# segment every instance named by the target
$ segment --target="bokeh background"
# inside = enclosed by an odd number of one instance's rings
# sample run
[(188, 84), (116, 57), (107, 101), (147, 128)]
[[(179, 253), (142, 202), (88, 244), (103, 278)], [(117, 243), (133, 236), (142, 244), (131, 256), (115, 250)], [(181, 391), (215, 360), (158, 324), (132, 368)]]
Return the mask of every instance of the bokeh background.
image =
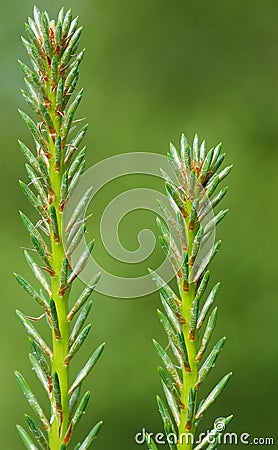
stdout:
[[(226, 2), (215, 0), (208, 2), (180, 0), (118, 0), (38, 1), (37, 5), (55, 16), (60, 6), (71, 7), (84, 26), (82, 43), (87, 49), (79, 84), (85, 88), (85, 96), (80, 111), (81, 117), (86, 116), (91, 124), (87, 139), (89, 166), (110, 156), (131, 151), (149, 151), (165, 154), (170, 140), (177, 144), (182, 130), (191, 138), (197, 130), (211, 146), (222, 140), (227, 156), (227, 162), (235, 166), (229, 181), (230, 190), (223, 204), (231, 209), (229, 215), (219, 227), (218, 235), (223, 241), (222, 250), (213, 263), (213, 283), (221, 279), (222, 287), (217, 303), (220, 307), (220, 315), (215, 339), (225, 334), (229, 340), (203, 394), (227, 371), (234, 371), (234, 378), (201, 426), (206, 429), (216, 417), (232, 413), (236, 415), (230, 427), (231, 431), (246, 432), (253, 436), (271, 436), (277, 439), (277, 381), (278, 359), (277, 332), (277, 260), (278, 86), (278, 0), (251, 0)], [(18, 215), (19, 209), (32, 213), (18, 186), (17, 179), (25, 179), (24, 160), (17, 147), (17, 137), (29, 143), (30, 138), (17, 113), (17, 107), (25, 107), (19, 94), (24, 80), (17, 63), (17, 57), (26, 60), (20, 41), (26, 17), (32, 13), (32, 1), (10, 0), (1, 4), (1, 83), (0, 90), (1, 138), (0, 175), (1, 191), (1, 298), (0, 447), (10, 450), (23, 448), (15, 429), (15, 423), (25, 424), (23, 414), (28, 408), (14, 380), (13, 371), (19, 368), (34, 385), (36, 392), (40, 389), (27, 361), (28, 344), (25, 334), (14, 313), (15, 307), (27, 312), (36, 311), (13, 279), (12, 272), (28, 273), (20, 247), (30, 245)], [(158, 294), (135, 300), (110, 299), (96, 293), (94, 297), (93, 330), (86, 347), (92, 349), (105, 339), (107, 350), (86, 383), (92, 391), (92, 401), (85, 416), (76, 433), (76, 438), (83, 436), (91, 424), (103, 417), (105, 425), (93, 448), (101, 450), (134, 450), (141, 447), (133, 441), (135, 434), (145, 427), (150, 431), (160, 431), (161, 425), (154, 395), (161, 390), (156, 370), (157, 361), (151, 341), (152, 336), (165, 342), (156, 314)], [(145, 273), (147, 266), (159, 264), (162, 254), (158, 247), (149, 261), (139, 264), (137, 268), (116, 262), (106, 254), (98, 236), (99, 221), (104, 207), (116, 194), (137, 186), (163, 190), (162, 183), (149, 177), (129, 176), (116, 181), (102, 190), (91, 207), (94, 212), (89, 231), (97, 236), (96, 257), (104, 267), (124, 276)], [(120, 228), (121, 243), (132, 251), (138, 247), (137, 235), (141, 228), (152, 228), (156, 234), (154, 213), (138, 211), (126, 216)], [(79, 365), (87, 358), (84, 348), (75, 364)]]

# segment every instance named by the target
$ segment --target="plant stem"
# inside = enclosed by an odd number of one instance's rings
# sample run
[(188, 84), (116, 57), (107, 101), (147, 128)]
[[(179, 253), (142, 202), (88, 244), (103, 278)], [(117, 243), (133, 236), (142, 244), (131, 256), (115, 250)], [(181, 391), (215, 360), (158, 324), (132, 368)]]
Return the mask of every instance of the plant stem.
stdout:
[[(65, 359), (69, 351), (69, 323), (67, 319), (68, 307), (68, 291), (62, 296), (59, 295), (60, 283), (60, 278), (62, 266), (65, 255), (62, 243), (56, 243), (53, 236), (53, 229), (52, 231), (51, 241), (52, 251), (52, 258), (53, 268), (56, 275), (52, 279), (52, 296), (56, 307), (59, 323), (61, 336), (58, 341), (53, 330), (52, 331), (53, 356), (52, 359), (52, 374), (57, 373), (59, 379), (61, 395), (61, 405), (62, 409), (61, 416), (56, 412), (56, 403), (54, 393), (52, 396), (52, 413), (55, 418), (51, 426), (50, 434), (49, 438), (50, 448), (55, 450), (60, 448), (61, 439), (60, 436), (63, 437), (67, 429), (69, 420), (69, 398), (68, 394), (69, 372), (69, 366), (64, 364)], [(59, 227), (61, 230), (61, 223), (62, 221), (61, 214), (55, 204)], [(60, 425), (60, 418), (62, 418), (62, 425)]]
[[(190, 430), (187, 429), (186, 424), (186, 419), (188, 407), (188, 402), (190, 389), (193, 389), (197, 382), (198, 374), (198, 364), (195, 359), (196, 358), (198, 341), (197, 340), (198, 336), (196, 335), (194, 340), (190, 340), (190, 323), (192, 303), (194, 299), (196, 291), (196, 287), (195, 283), (188, 283), (188, 293), (181, 290), (182, 294), (182, 314), (185, 320), (185, 323), (182, 329), (188, 354), (189, 365), (191, 369), (189, 373), (183, 366), (182, 377), (183, 384), (181, 392), (181, 398), (184, 408), (181, 412), (180, 423), (178, 431), (178, 450), (191, 450), (193, 445), (192, 438), (191, 436), (194, 436), (195, 425), (193, 422)], [(184, 221), (188, 244), (188, 255), (191, 256), (192, 245), (196, 234), (196, 230), (190, 230), (188, 226), (188, 221)], [(183, 283), (182, 279), (181, 283)]]
[[(213, 209), (226, 194), (227, 188), (222, 189), (219, 193), (215, 193), (220, 182), (230, 173), (232, 165), (218, 171), (225, 157), (221, 152), (221, 144), (207, 151), (205, 140), (200, 145), (198, 136), (195, 135), (192, 148), (188, 143), (187, 138), (182, 134), (180, 154), (171, 143), (168, 158), (176, 176), (172, 180), (167, 174), (163, 173), (167, 195), (170, 201), (171, 212), (166, 205), (161, 204), (162, 220), (158, 218), (157, 222), (161, 233), (160, 242), (173, 267), (179, 289), (178, 295), (153, 271), (153, 278), (159, 289), (162, 304), (166, 314), (158, 310), (158, 317), (167, 335), (168, 343), (166, 349), (154, 340), (155, 348), (164, 365), (158, 369), (167, 402), (167, 406), (158, 395), (157, 403), (171, 450), (192, 450), (196, 432), (196, 425), (209, 407), (218, 397), (231, 377), (231, 373), (226, 375), (215, 387), (203, 402), (197, 403), (198, 390), (212, 369), (225, 343), (225, 338), (219, 339), (203, 362), (202, 359), (208, 348), (216, 324), (217, 308), (211, 309), (219, 288), (219, 282), (212, 288), (206, 299), (203, 298), (208, 285), (210, 273), (207, 267), (220, 247), (221, 241), (214, 243), (214, 233), (216, 225), (224, 218), (228, 210), (221, 210), (215, 216)], [(168, 222), (173, 225), (181, 244), (179, 248), (168, 227)], [(151, 450), (157, 450), (155, 443), (146, 441)], [(167, 352), (169, 348), (176, 361), (171, 362), (171, 357)], [(199, 446), (203, 449), (208, 445), (205, 439)], [(218, 430), (214, 427), (212, 435), (217, 437)], [(223, 419), (227, 425), (232, 416)]]
[[(49, 397), (51, 405), (51, 415), (49, 421), (35, 396), (22, 375), (16, 371), (17, 380), (33, 411), (43, 424), (47, 438), (29, 416), (27, 421), (30, 431), (40, 447), (52, 450), (67, 449), (73, 430), (85, 412), (90, 393), (86, 392), (79, 403), (80, 385), (96, 363), (102, 352), (104, 345), (100, 345), (77, 375), (73, 385), (69, 388), (69, 362), (86, 339), (91, 326), (83, 327), (90, 310), (90, 303), (86, 304), (98, 281), (99, 273), (85, 289), (74, 303), (69, 316), (69, 295), (73, 281), (86, 265), (92, 246), (81, 255), (74, 269), (72, 262), (72, 256), (85, 232), (86, 221), (80, 208), (71, 218), (71, 225), (63, 224), (63, 210), (70, 194), (82, 176), (85, 166), (85, 147), (80, 151), (79, 146), (86, 133), (86, 125), (74, 135), (75, 124), (74, 116), (83, 94), (83, 89), (76, 96), (76, 86), (79, 76), (79, 66), (84, 54), (84, 50), (77, 54), (82, 28), (78, 26), (78, 18), (73, 19), (71, 10), (65, 11), (63, 7), (59, 13), (57, 22), (51, 20), (46, 12), (41, 12), (34, 6), (34, 18), (29, 18), (25, 26), (29, 41), (24, 38), (22, 40), (32, 64), (33, 70), (20, 61), (20, 65), (24, 73), (27, 90), (22, 91), (23, 97), (36, 115), (35, 121), (24, 112), (20, 113), (32, 135), (35, 143), (35, 154), (20, 141), (21, 149), (28, 162), (26, 168), (30, 183), (19, 182), (23, 191), (32, 205), (40, 215), (40, 219), (35, 226), (22, 212), (21, 217), (30, 237), (36, 257), (43, 262), (43, 267), (25, 251), (26, 259), (42, 288), (38, 291), (20, 275), (15, 274), (18, 281), (24, 289), (44, 310), (40, 318), (45, 317), (51, 329), (52, 344), (50, 349), (30, 321), (39, 321), (16, 311), (30, 338), (32, 351), (30, 361)], [(80, 446), (87, 448), (96, 437), (103, 422), (99, 422), (91, 431)], [(19, 431), (24, 443), (28, 442), (28, 448), (37, 448), (25, 433), (19, 426)], [(76, 321), (70, 335), (71, 321), (75, 315)], [(79, 200), (83, 204), (87, 193)], [(47, 240), (41, 235), (41, 231), (47, 236)], [(64, 227), (66, 236), (63, 241)]]
[[(52, 331), (52, 339), (53, 355), (51, 365), (52, 376), (57, 373), (60, 385), (61, 397), (61, 412), (57, 411), (57, 407), (54, 392), (52, 395), (52, 403), (51, 408), (54, 419), (50, 429), (49, 440), (50, 449), (59, 450), (60, 445), (68, 427), (69, 421), (69, 397), (68, 393), (69, 385), (69, 366), (64, 364), (65, 359), (69, 351), (69, 323), (67, 319), (68, 309), (68, 289), (62, 296), (60, 292), (60, 281), (63, 262), (66, 256), (62, 240), (63, 213), (60, 209), (60, 200), (61, 182), (64, 170), (63, 163), (56, 171), (55, 164), (55, 146), (52, 137), (49, 132), (49, 146), (51, 155), (50, 166), (50, 180), (54, 195), (53, 205), (55, 209), (58, 225), (59, 233), (58, 240), (54, 233), (53, 227), (51, 226), (50, 235), (52, 258), (52, 265), (55, 275), (51, 280), (52, 298), (54, 300), (58, 317), (61, 336), (57, 341), (54, 329)], [(49, 114), (52, 120), (55, 130), (56, 135), (60, 134), (61, 119), (55, 115), (56, 96), (55, 92), (51, 93), (51, 87), (47, 86), (51, 105), (49, 109)]]

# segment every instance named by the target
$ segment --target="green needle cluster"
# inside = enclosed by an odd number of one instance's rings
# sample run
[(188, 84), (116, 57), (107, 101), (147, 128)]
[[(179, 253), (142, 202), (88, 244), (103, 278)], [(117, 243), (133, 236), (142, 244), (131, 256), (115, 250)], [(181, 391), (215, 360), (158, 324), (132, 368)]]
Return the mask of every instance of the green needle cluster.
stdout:
[[(159, 290), (164, 312), (158, 311), (158, 317), (167, 335), (168, 343), (166, 350), (158, 342), (154, 341), (155, 348), (163, 364), (158, 369), (165, 395), (166, 403), (159, 397), (157, 399), (159, 411), (161, 415), (170, 450), (189, 450), (193, 448), (193, 438), (196, 434), (197, 427), (205, 412), (218, 397), (230, 379), (231, 373), (224, 376), (206, 398), (199, 400), (202, 385), (215, 363), (225, 343), (225, 337), (219, 340), (209, 352), (209, 346), (216, 323), (218, 308), (213, 306), (219, 287), (218, 282), (206, 296), (206, 292), (210, 277), (208, 266), (220, 247), (221, 242), (214, 243), (215, 226), (226, 216), (227, 210), (222, 210), (215, 215), (213, 210), (227, 193), (227, 187), (216, 191), (223, 179), (230, 173), (232, 166), (221, 169), (221, 165), (224, 159), (220, 144), (208, 151), (205, 142), (200, 143), (196, 134), (192, 147), (188, 144), (186, 137), (182, 135), (180, 153), (171, 143), (168, 157), (175, 173), (175, 180), (171, 180), (169, 176), (163, 172), (166, 184), (166, 190), (171, 204), (172, 212), (164, 205), (160, 203), (163, 220), (158, 219), (158, 225), (161, 233), (160, 240), (162, 247), (172, 263), (176, 275), (178, 296), (155, 272), (151, 272)], [(233, 416), (222, 419), (222, 424), (216, 424), (211, 432), (215, 439), (213, 444), (206, 438), (196, 448), (206, 448), (211, 450), (217, 447), (218, 437)], [(165, 223), (172, 225), (181, 243), (179, 248)], [(146, 440), (150, 449), (157, 449), (155, 441), (149, 434)]]
[[(46, 12), (40, 12), (35, 6), (33, 18), (29, 18), (25, 26), (28, 39), (22, 38), (32, 66), (19, 62), (25, 76), (26, 89), (21, 92), (31, 109), (34, 120), (24, 112), (20, 113), (34, 140), (34, 150), (30, 150), (24, 143), (18, 142), (27, 161), (26, 168), (29, 183), (19, 182), (22, 190), (39, 215), (38, 220), (35, 225), (25, 214), (21, 213), (23, 223), (30, 237), (32, 247), (32, 251), (25, 251), (25, 257), (40, 287), (36, 289), (20, 275), (16, 274), (17, 280), (22, 287), (41, 308), (43, 312), (39, 318), (30, 317), (18, 311), (17, 314), (29, 337), (31, 346), (30, 362), (49, 399), (50, 405), (50, 418), (46, 415), (25, 379), (20, 373), (16, 372), (16, 378), (34, 414), (35, 420), (26, 414), (29, 434), (19, 425), (18, 430), (25, 446), (29, 450), (38, 448), (54, 450), (68, 449), (73, 432), (86, 409), (90, 395), (88, 391), (80, 399), (82, 382), (97, 362), (103, 350), (104, 344), (100, 345), (80, 371), (71, 385), (69, 381), (69, 364), (84, 342), (90, 331), (91, 325), (83, 326), (93, 304), (88, 301), (100, 276), (98, 274), (84, 290), (76, 301), (69, 305), (70, 294), (73, 282), (85, 266), (93, 246), (93, 241), (72, 270), (71, 255), (78, 245), (84, 235), (86, 226), (81, 205), (85, 205), (88, 198), (89, 192), (84, 195), (69, 221), (64, 235), (63, 213), (68, 195), (76, 186), (84, 170), (85, 164), (85, 148), (79, 148), (87, 129), (87, 125), (79, 129), (78, 120), (74, 120), (75, 113), (83, 95), (83, 91), (76, 92), (80, 64), (85, 50), (78, 52), (78, 48), (82, 29), (78, 24), (78, 18), (73, 18), (71, 11), (60, 10), (57, 21), (50, 20)], [(76, 445), (74, 449), (84, 450), (88, 449), (100, 430), (102, 422), (98, 422), (83, 442)], [(51, 344), (47, 344), (37, 329), (37, 322), (45, 319), (49, 327)]]

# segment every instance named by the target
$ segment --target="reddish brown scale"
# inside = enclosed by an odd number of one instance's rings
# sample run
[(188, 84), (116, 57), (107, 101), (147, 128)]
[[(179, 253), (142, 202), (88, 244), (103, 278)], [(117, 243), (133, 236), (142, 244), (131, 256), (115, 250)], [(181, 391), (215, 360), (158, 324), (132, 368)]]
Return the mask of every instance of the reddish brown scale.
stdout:
[(183, 252), (188, 252), (188, 248), (186, 244), (184, 243), (183, 242), (182, 248)]
[(201, 170), (201, 164), (199, 167), (198, 162), (196, 165), (194, 161), (192, 161), (192, 165), (191, 163), (192, 168), (197, 176), (198, 176)]
[(186, 430), (189, 431), (191, 430), (192, 426), (192, 421), (187, 421), (186, 424)]
[(39, 122), (37, 126), (38, 129), (41, 134), (42, 134), (42, 127), (44, 123), (43, 119), (42, 121)]
[(61, 434), (63, 419), (63, 413), (61, 405), (58, 405), (57, 407), (57, 411), (60, 417), (60, 423), (59, 430), (58, 434), (59, 432), (59, 436), (60, 438)]
[(174, 296), (174, 300), (177, 306), (180, 307), (181, 307), (182, 303), (178, 297), (176, 296)]
[(185, 408), (184, 404), (183, 404), (180, 400), (179, 405), (180, 410), (184, 410)]
[(179, 315), (177, 316), (180, 323), (180, 324), (184, 326), (185, 324), (186, 326), (186, 321), (182, 315), (181, 314), (177, 314)]
[(57, 87), (57, 83), (52, 83), (51, 86), (51, 91), (52, 93), (56, 91)]
[(183, 291), (185, 292), (189, 292), (189, 286), (186, 280), (184, 280), (183, 283)]
[(53, 128), (49, 130), (50, 132), (51, 137), (54, 143), (55, 143), (56, 139), (56, 133), (55, 128), (54, 130)]
[(211, 172), (210, 170), (208, 173), (207, 171), (206, 179), (205, 180), (209, 179), (213, 174), (212, 170)]
[(43, 50), (43, 48), (40, 54), (42, 58), (47, 60), (47, 63), (49, 58), (46, 56), (46, 54)]
[(194, 264), (196, 258), (194, 257), (190, 257), (189, 263), (189, 267), (192, 267)]
[[(46, 253), (48, 257), (51, 257), (52, 256), (51, 252), (47, 251)], [(48, 216), (46, 219), (47, 224), (50, 225), (50, 219)], [(47, 213), (48, 211), (49, 207), (48, 209), (47, 207)]]
[(47, 73), (41, 73), (40, 75), (40, 79), (43, 84), (45, 84), (49, 81), (49, 77)]
[(61, 48), (58, 44), (55, 48), (54, 52), (57, 56), (60, 52), (61, 50)]
[(59, 212), (63, 212), (65, 207), (65, 203), (66, 203), (64, 200), (63, 202), (59, 204)]
[(183, 218), (186, 219), (188, 218), (188, 212), (185, 210), (183, 210), (182, 215), (183, 213)]
[(184, 363), (185, 370), (187, 373), (191, 373), (191, 368), (185, 361)]
[(195, 223), (193, 222), (189, 222), (189, 228), (191, 231), (194, 230), (195, 227)]
[(61, 144), (62, 151), (64, 151), (65, 148), (67, 144), (66, 143), (66, 138), (64, 138)]
[(71, 438), (73, 430), (73, 424), (71, 423), (65, 437), (63, 441), (63, 443), (67, 445), (69, 442)]
[(66, 287), (62, 287), (59, 291), (59, 297), (63, 297), (65, 293), (69, 288), (71, 286), (64, 286)]
[(56, 274), (55, 273), (53, 270), (47, 267), (42, 267), (41, 269), (48, 273), (51, 277), (55, 277)]
[(180, 392), (183, 386), (182, 383), (177, 382), (175, 383), (179, 390)]
[(52, 377), (50, 376), (48, 376), (48, 385), (49, 393), (51, 394), (53, 390), (53, 384)]
[(54, 45), (55, 29), (55, 24), (52, 22), (50, 22), (49, 31), (49, 36), (51, 44)]
[(46, 99), (46, 100), (43, 104), (46, 109), (49, 109), (51, 106), (51, 101), (48, 99)]
[(50, 161), (52, 159), (52, 155), (48, 152), (44, 152), (44, 154), (48, 161)]
[(48, 199), (49, 205), (52, 205), (54, 201), (55, 197), (55, 193), (50, 189), (48, 193)]
[(64, 113), (60, 111), (57, 109), (55, 109), (55, 115), (60, 117), (64, 118)]
[(55, 333), (55, 338), (58, 342), (61, 338), (61, 337), (60, 333), (56, 332)]
[(60, 244), (60, 236), (56, 234), (54, 234), (54, 240), (56, 244)]
[(191, 330), (189, 335), (189, 339), (192, 341), (196, 340), (195, 339), (195, 330)]
[(55, 167), (55, 171), (59, 173), (60, 171), (60, 163), (61, 162), (57, 161)]

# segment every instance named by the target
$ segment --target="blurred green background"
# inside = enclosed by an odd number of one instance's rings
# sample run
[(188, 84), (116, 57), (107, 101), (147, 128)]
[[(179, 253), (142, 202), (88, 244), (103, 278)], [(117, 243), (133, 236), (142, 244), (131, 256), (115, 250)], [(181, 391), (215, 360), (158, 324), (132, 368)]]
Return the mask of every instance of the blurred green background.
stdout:
[[(211, 146), (222, 140), (227, 156), (227, 162), (236, 165), (229, 180), (230, 189), (223, 206), (230, 206), (230, 213), (217, 231), (223, 242), (222, 250), (213, 263), (212, 283), (221, 280), (222, 286), (217, 302), (220, 307), (220, 315), (215, 339), (225, 333), (228, 339), (225, 350), (210, 378), (204, 393), (227, 371), (233, 370), (234, 378), (201, 426), (206, 429), (216, 417), (232, 413), (236, 414), (229, 431), (246, 432), (253, 436), (277, 436), (278, 357), (277, 334), (277, 253), (278, 83), (278, 0), (213, 1), (159, 0), (82, 0), (66, 1), (37, 1), (37, 7), (46, 8), (53, 17), (61, 6), (71, 7), (84, 26), (82, 44), (87, 48), (79, 85), (85, 88), (84, 100), (80, 109), (80, 116), (86, 116), (91, 124), (87, 139), (88, 152), (87, 166), (119, 153), (134, 151), (149, 151), (165, 154), (170, 140), (177, 144), (182, 130), (191, 138), (197, 130)], [(1, 278), (1, 321), (0, 424), (1, 448), (11, 450), (23, 448), (15, 430), (15, 423), (24, 424), (23, 414), (28, 408), (14, 380), (13, 371), (19, 369), (40, 389), (27, 361), (28, 344), (25, 334), (14, 313), (16, 307), (28, 313), (35, 309), (13, 279), (12, 272), (28, 273), (20, 247), (30, 245), (17, 213), (19, 209), (32, 213), (19, 189), (17, 179), (25, 179), (24, 160), (18, 149), (16, 139), (32, 142), (16, 111), (18, 107), (25, 107), (19, 94), (24, 80), (17, 63), (17, 57), (26, 60), (20, 41), (26, 17), (32, 13), (32, 1), (10, 0), (1, 4), (1, 113)], [(157, 361), (151, 341), (152, 336), (165, 343), (156, 315), (158, 294), (135, 300), (123, 300), (94, 295), (93, 332), (87, 345), (91, 350), (105, 339), (107, 350), (86, 383), (92, 391), (92, 401), (75, 437), (83, 436), (91, 424), (103, 417), (105, 425), (93, 448), (102, 450), (134, 450), (141, 447), (134, 442), (134, 435), (144, 427), (153, 432), (160, 431), (161, 425), (154, 395), (161, 390), (156, 370)], [(115, 194), (137, 186), (143, 186), (163, 190), (163, 185), (150, 177), (131, 176), (114, 182), (102, 191), (91, 208), (97, 212), (91, 220), (91, 231), (97, 235), (98, 223), (102, 210)], [(129, 249), (136, 249), (138, 231), (149, 227), (156, 232), (153, 213), (137, 211), (125, 218), (120, 229), (121, 242)], [(96, 255), (99, 262), (126, 276), (131, 275), (131, 268), (124, 263), (116, 267), (97, 240)], [(148, 266), (159, 264), (162, 255), (158, 247), (150, 261), (138, 265), (138, 273), (143, 274)], [(84, 350), (74, 365), (79, 365), (87, 358)]]

